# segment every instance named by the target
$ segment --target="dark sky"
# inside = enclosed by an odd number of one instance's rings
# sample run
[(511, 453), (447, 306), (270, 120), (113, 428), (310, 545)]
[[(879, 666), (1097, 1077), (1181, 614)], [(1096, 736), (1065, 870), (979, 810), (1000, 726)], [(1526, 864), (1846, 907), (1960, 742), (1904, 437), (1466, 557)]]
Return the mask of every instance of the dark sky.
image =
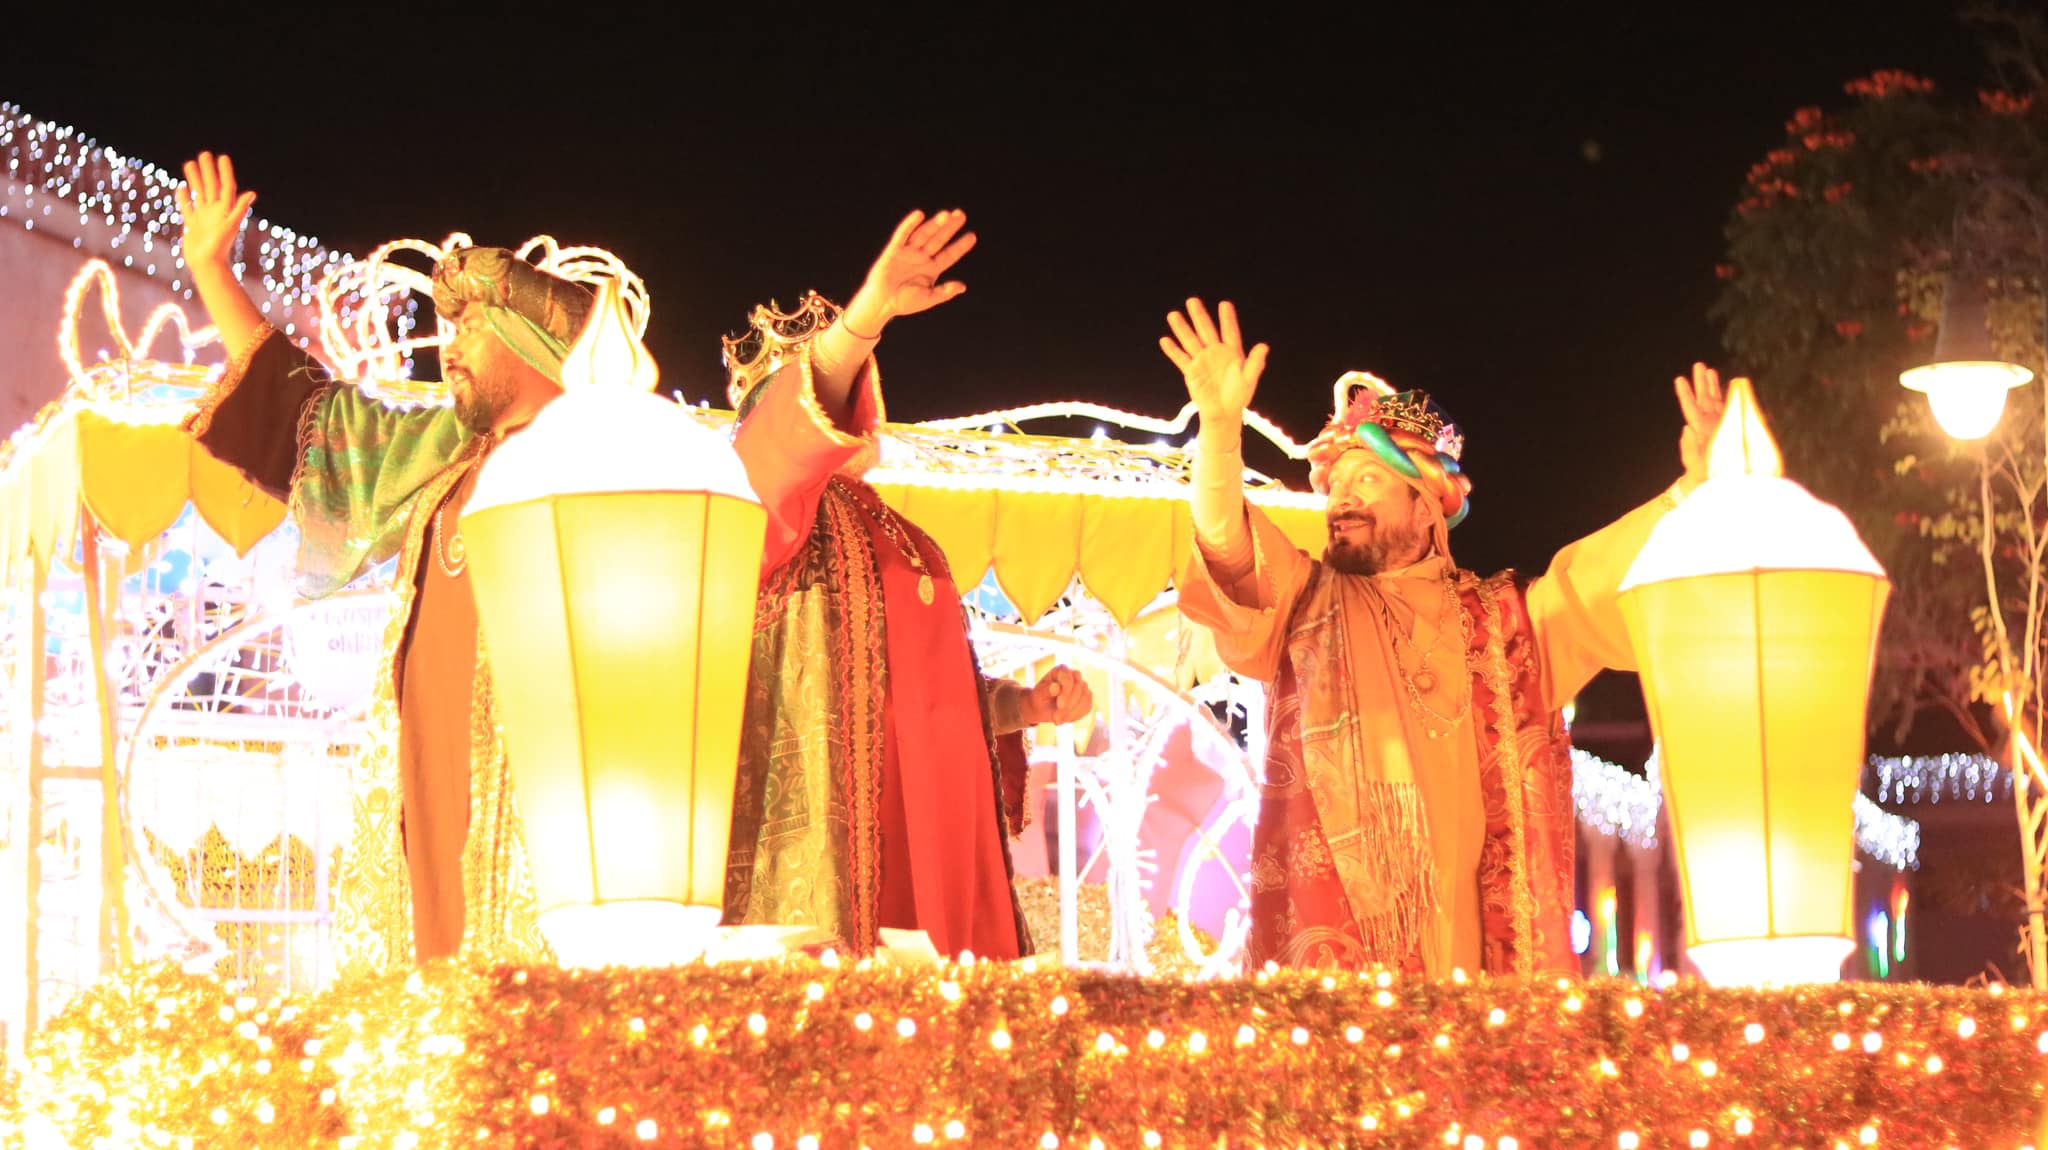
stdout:
[(88, 15), (43, 32), (10, 21), (0, 95), (132, 155), (172, 163), (204, 147), (232, 152), (263, 213), (357, 253), (397, 234), (512, 244), (536, 232), (614, 248), (644, 276), (656, 301), (650, 342), (670, 385), (695, 398), (722, 394), (716, 342), (756, 301), (816, 287), (844, 299), (899, 215), (912, 207), (964, 206), (983, 243), (958, 270), (973, 290), (959, 302), (892, 327), (882, 353), (892, 417), (911, 421), (1054, 398), (1092, 398), (1167, 416), (1186, 396), (1155, 345), (1166, 312), (1190, 292), (1237, 299), (1250, 335), (1275, 347), (1256, 406), (1304, 438), (1326, 417), (1331, 381), (1351, 367), (1431, 390), (1466, 427), (1476, 509), (1453, 541), (1464, 566), (1542, 568), (1556, 548), (1653, 494), (1677, 475), (1672, 374), (1720, 351), (1708, 314), (1723, 220), (1745, 174), (1799, 104), (1842, 102), (1842, 82), (1880, 67), (1910, 68), (1960, 92), (1980, 84), (1980, 51), (1947, 2), (1768, 4), (1439, 6), (1344, 4), (1345, 16), (1259, 4), (1197, 5), (1155, 16), (1119, 14), (1120, 7), (902, 10), (872, 17), (798, 4), (624, 14), (594, 3), (399, 14), (353, 5), (287, 16), (284, 4), (194, 18), (182, 6), (96, 28)]

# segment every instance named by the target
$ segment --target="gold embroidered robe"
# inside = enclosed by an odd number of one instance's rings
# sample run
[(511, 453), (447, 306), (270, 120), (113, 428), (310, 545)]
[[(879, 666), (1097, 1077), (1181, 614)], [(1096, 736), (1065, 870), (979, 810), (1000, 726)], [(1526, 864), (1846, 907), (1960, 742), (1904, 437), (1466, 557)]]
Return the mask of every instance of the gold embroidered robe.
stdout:
[[(498, 735), (488, 663), (476, 629), (466, 574), (430, 567), (436, 512), (452, 525), (459, 515), (461, 495), (490, 441), (467, 434), (447, 408), (392, 409), (339, 382), (268, 327), (256, 343), (232, 364), (185, 423), (205, 448), (289, 507), (300, 534), (300, 593), (313, 598), (339, 589), (373, 565), (396, 556), (395, 608), (384, 640), (384, 668), (370, 712), (370, 743), (355, 772), (352, 842), (335, 879), (336, 945), (343, 970), (386, 968), (458, 952), (514, 960), (544, 955), (502, 743)], [(436, 673), (432, 683), (405, 681), (415, 663)], [(437, 650), (420, 651), (414, 635), (426, 634)], [(431, 626), (441, 610), (454, 615), (447, 627)]]
[[(1197, 548), (1180, 580), (1180, 609), (1214, 633), (1221, 659), (1236, 672), (1268, 683), (1268, 751), (1252, 857), (1253, 922), (1247, 962), (1352, 968), (1381, 964), (1446, 976), (1453, 968), (1523, 974), (1575, 970), (1569, 939), (1574, 850), (1569, 756), (1557, 713), (1600, 668), (1632, 669), (1632, 656), (1615, 599), (1620, 581), (1669, 501), (1660, 498), (1559, 553), (1546, 575), (1526, 585), (1508, 573), (1483, 580), (1435, 555), (1410, 568), (1371, 577), (1340, 574), (1301, 552), (1255, 507), (1248, 507), (1256, 560), (1255, 572), (1232, 589), (1219, 586)], [(1416, 694), (1418, 652), (1430, 652), (1439, 680)]]

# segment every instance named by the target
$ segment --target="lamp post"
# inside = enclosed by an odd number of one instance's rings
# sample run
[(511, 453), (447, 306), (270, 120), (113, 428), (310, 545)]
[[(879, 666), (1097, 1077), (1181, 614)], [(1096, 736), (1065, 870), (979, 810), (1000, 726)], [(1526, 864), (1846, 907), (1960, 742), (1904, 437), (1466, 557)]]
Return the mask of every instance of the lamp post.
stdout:
[(538, 907), (540, 929), (564, 966), (657, 965), (689, 960), (706, 948), (721, 918), (730, 821), (765, 516), (730, 445), (675, 404), (651, 394), (655, 366), (632, 333), (617, 294), (607, 284), (564, 367), (565, 394), (497, 448), (483, 468), (461, 520)]
[(1951, 437), (1966, 441), (1983, 438), (1996, 426), (2005, 406), (2008, 392), (2031, 381), (2034, 373), (2024, 366), (2002, 360), (1993, 352), (1988, 323), (1988, 303), (1983, 274), (1959, 268), (1944, 288), (1942, 317), (1933, 361), (1904, 371), (1899, 378), (1904, 387), (1927, 394), (1935, 420)]
[[(2010, 730), (2014, 801), (2022, 839), (2026, 921), (2020, 933), (2033, 987), (2048, 991), (2048, 891), (2044, 891), (2044, 873), (2048, 873), (2048, 772), (2040, 754), (2042, 706), (2039, 664), (2042, 642), (2043, 593), (2048, 591), (2042, 568), (2043, 542), (2034, 538), (2036, 485), (2015, 474), (2014, 486), (2028, 526), (2026, 617), (2018, 651), (2007, 626), (1996, 561), (1993, 464), (1988, 454), (1981, 455), (1978, 536), (2001, 709)], [(1936, 421), (1951, 438), (1966, 441), (1984, 438), (1997, 424), (2009, 392), (2033, 379), (2031, 369), (1998, 357), (1992, 346), (1985, 275), (1965, 263), (1944, 284), (1942, 320), (1933, 361), (1901, 372), (1901, 385), (1927, 394)], [(2040, 205), (2029, 196), (2018, 198), (2036, 223), (2045, 218)], [(2043, 468), (2048, 470), (2048, 446), (2044, 446)]]
[(1777, 450), (1759, 416), (1748, 381), (1737, 379), (1710, 451), (1709, 479), (1658, 524), (1622, 583), (1620, 601), (1661, 754), (1662, 776), (1683, 892), (1688, 953), (1708, 981), (1721, 986), (1834, 981), (1853, 944), (1853, 799), (1860, 783), (1870, 676), (1889, 582), (1844, 515), (1782, 477)]

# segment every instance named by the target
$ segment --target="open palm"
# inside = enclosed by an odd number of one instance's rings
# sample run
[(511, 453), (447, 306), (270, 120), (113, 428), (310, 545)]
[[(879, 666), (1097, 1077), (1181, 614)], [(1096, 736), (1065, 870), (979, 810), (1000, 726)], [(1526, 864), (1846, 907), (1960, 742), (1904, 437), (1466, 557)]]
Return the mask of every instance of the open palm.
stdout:
[(1681, 435), (1680, 448), (1684, 475), (1680, 485), (1687, 494), (1706, 479), (1709, 447), (1724, 412), (1725, 396), (1718, 372), (1702, 363), (1694, 363), (1692, 378), (1675, 377), (1674, 384), (1686, 425)]
[(1159, 344), (1166, 355), (1182, 372), (1189, 395), (1203, 419), (1238, 419), (1249, 406), (1266, 363), (1269, 348), (1262, 343), (1245, 352), (1234, 305), (1226, 300), (1219, 305), (1220, 330), (1199, 298), (1187, 299), (1187, 316), (1175, 311), (1167, 316), (1172, 337), (1162, 337)]
[(965, 293), (966, 284), (941, 278), (976, 245), (976, 234), (962, 231), (967, 220), (964, 211), (947, 209), (927, 218), (922, 211), (913, 211), (900, 222), (887, 245), (872, 266), (860, 292), (888, 318), (919, 313)]
[(225, 266), (229, 261), (235, 239), (255, 200), (254, 191), (239, 191), (231, 158), (203, 151), (198, 158), (183, 165), (187, 183), (175, 189), (176, 202), (184, 224), (182, 255), (189, 265), (200, 266)]

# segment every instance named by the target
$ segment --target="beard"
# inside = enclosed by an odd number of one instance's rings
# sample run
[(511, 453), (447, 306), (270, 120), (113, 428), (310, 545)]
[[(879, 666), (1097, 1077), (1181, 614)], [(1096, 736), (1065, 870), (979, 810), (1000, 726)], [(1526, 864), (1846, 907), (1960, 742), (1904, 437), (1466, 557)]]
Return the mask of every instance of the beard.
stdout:
[[(1326, 565), (1343, 574), (1372, 576), (1408, 563), (1411, 557), (1421, 552), (1424, 539), (1424, 527), (1413, 516), (1403, 525), (1391, 527), (1381, 526), (1372, 511), (1330, 520), (1330, 536), (1324, 558)], [(1339, 530), (1352, 525), (1371, 528), (1371, 535), (1363, 541), (1350, 541)]]
[(457, 418), (465, 427), (478, 434), (490, 432), (510, 401), (509, 388), (494, 386), (462, 369), (449, 372)]

